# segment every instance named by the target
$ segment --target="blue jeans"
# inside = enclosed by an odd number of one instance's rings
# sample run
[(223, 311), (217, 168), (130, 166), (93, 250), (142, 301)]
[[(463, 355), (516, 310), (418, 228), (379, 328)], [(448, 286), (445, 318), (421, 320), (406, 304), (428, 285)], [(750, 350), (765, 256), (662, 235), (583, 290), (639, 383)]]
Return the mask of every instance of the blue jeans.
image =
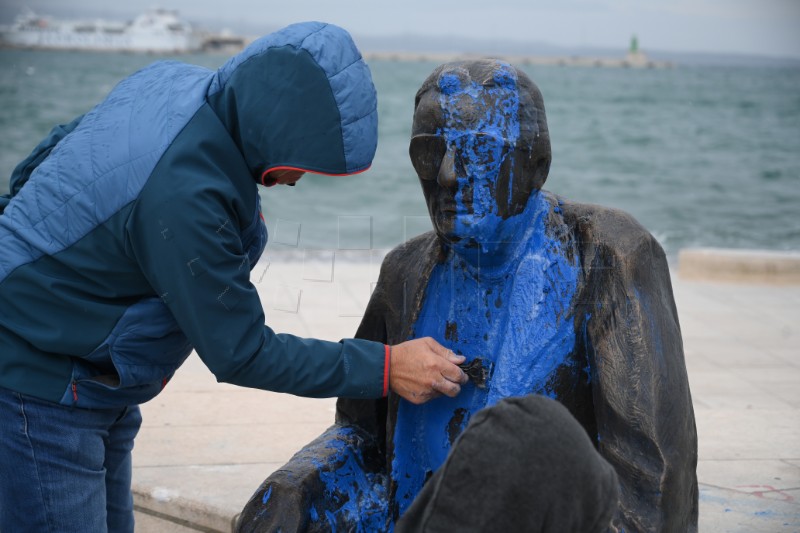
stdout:
[(131, 486), (132, 467), (131, 456), (133, 442), (141, 423), (141, 415), (138, 406), (116, 409), (87, 409), (71, 408), (0, 388), (0, 532), (133, 532), (134, 526)]

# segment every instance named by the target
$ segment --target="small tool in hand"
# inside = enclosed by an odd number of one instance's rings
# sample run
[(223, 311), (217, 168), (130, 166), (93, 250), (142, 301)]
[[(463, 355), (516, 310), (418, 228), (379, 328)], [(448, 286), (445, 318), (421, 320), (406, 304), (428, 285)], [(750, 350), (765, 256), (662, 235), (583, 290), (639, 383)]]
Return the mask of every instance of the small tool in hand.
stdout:
[(482, 389), (486, 387), (486, 381), (490, 378), (493, 368), (493, 364), (479, 357), (467, 362), (457, 365), (466, 373), (469, 378), (477, 387)]

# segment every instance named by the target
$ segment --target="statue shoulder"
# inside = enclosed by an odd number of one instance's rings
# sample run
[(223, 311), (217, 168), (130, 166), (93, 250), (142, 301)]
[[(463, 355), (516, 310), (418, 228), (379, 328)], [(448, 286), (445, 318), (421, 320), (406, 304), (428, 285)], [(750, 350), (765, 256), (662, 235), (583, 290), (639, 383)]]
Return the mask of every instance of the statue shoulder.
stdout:
[(438, 256), (439, 240), (432, 231), (409, 240), (391, 250), (383, 259), (378, 280), (357, 333), (357, 337), (395, 344), (408, 338), (409, 330), (421, 302), (431, 272)]
[(383, 259), (380, 276), (394, 278), (405, 278), (412, 274), (430, 270), (430, 266), (436, 261), (439, 253), (440, 243), (434, 231), (429, 231), (408, 240), (392, 249)]
[(664, 252), (662, 247), (651, 233), (629, 213), (619, 209), (594, 204), (580, 203), (558, 198), (558, 204), (561, 209), (565, 223), (571, 227), (576, 238), (579, 241), (582, 253), (601, 248), (604, 252), (620, 257), (634, 258), (641, 254), (649, 256), (664, 257)]

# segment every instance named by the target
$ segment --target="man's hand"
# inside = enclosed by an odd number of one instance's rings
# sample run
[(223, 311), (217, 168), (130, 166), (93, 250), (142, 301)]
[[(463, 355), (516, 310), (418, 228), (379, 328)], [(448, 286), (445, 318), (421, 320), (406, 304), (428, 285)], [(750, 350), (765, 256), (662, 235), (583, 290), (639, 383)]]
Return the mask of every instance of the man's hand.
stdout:
[(421, 404), (441, 394), (453, 397), (461, 391), (460, 385), (468, 382), (468, 377), (457, 365), (465, 361), (465, 357), (454, 353), (431, 338), (427, 337), (409, 341), (393, 346), (390, 364), (390, 389), (413, 404)]

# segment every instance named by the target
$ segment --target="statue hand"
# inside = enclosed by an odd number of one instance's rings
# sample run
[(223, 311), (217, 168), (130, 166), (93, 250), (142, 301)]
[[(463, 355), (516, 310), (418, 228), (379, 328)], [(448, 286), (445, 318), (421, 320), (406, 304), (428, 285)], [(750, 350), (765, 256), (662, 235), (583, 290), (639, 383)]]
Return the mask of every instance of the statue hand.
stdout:
[(431, 337), (412, 340), (393, 346), (390, 364), (390, 389), (413, 404), (421, 404), (441, 394), (453, 397), (461, 391), (460, 385), (467, 382), (468, 377), (457, 365), (464, 362), (466, 358), (456, 354), (441, 345)]

